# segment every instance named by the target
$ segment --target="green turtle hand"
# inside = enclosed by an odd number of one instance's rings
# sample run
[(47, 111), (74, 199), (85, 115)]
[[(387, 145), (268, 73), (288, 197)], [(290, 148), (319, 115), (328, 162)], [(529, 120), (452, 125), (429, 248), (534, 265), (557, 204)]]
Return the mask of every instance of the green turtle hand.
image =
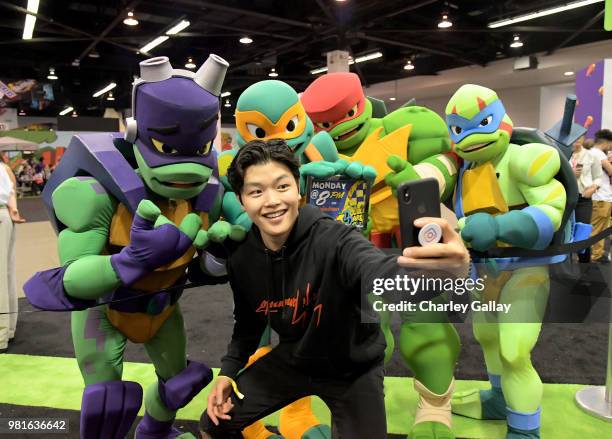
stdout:
[(373, 167), (363, 164), (359, 162), (352, 162), (345, 168), (345, 174), (352, 178), (365, 180), (371, 183), (375, 180), (377, 176), (377, 172)]
[(238, 242), (243, 240), (246, 235), (246, 230), (241, 226), (237, 225), (233, 225), (225, 221), (218, 221), (210, 226), (208, 230), (200, 230), (195, 239), (194, 244), (197, 248), (202, 249), (206, 248), (211, 242), (220, 243), (224, 242), (227, 239)]
[(461, 237), (465, 242), (470, 244), (472, 248), (478, 251), (485, 251), (491, 248), (495, 245), (499, 233), (498, 224), (493, 216), (487, 213), (480, 212), (469, 216), (465, 219), (465, 224), (461, 230)]
[(390, 155), (387, 160), (387, 164), (391, 169), (393, 171), (387, 174), (384, 179), (387, 186), (391, 187), (393, 193), (396, 197), (398, 187), (404, 182), (416, 180), (421, 178), (414, 168), (412, 164), (396, 155)]

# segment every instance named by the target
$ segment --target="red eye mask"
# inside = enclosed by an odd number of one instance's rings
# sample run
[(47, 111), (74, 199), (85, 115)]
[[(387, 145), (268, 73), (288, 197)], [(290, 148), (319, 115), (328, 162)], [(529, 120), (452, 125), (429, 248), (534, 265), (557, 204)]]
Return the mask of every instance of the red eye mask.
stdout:
[(356, 74), (348, 72), (326, 74), (316, 79), (304, 92), (301, 96), (301, 100), (308, 115), (316, 126), (317, 131), (324, 129), (328, 131), (338, 124), (358, 116), (363, 112), (365, 105), (365, 98), (359, 78)]

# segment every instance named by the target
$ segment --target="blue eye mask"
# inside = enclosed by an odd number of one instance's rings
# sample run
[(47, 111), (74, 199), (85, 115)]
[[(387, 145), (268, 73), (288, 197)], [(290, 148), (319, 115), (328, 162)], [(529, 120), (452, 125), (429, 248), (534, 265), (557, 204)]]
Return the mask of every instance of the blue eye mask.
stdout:
[(469, 120), (457, 114), (450, 114), (446, 116), (446, 121), (449, 128), (449, 133), (452, 141), (457, 144), (470, 135), (475, 134), (490, 134), (496, 132), (499, 128), (502, 122), (506, 112), (501, 100), (496, 100), (481, 110), (481, 111)]

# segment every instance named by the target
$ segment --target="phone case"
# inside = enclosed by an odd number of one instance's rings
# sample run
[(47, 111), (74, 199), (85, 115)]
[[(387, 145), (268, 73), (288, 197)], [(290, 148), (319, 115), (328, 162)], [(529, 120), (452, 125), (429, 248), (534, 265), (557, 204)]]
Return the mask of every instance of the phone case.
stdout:
[(424, 179), (402, 183), (398, 188), (397, 192), (402, 248), (419, 245), (418, 236), (420, 228), (415, 227), (413, 223), (417, 218), (426, 217), (441, 217), (439, 194), (439, 189), (437, 180), (433, 178), (426, 178)]

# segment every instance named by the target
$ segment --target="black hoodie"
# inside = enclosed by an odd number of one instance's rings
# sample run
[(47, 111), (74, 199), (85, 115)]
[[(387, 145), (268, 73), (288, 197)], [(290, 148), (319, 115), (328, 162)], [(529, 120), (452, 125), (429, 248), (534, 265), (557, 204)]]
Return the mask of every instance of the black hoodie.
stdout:
[(227, 354), (222, 360), (221, 374), (233, 378), (245, 365), (250, 355), (257, 349), (263, 332), (269, 322), (273, 330), (279, 334), (279, 348), (287, 351), (288, 364), (312, 376), (345, 377), (363, 372), (384, 357), (385, 341), (379, 324), (374, 320), (364, 324), (362, 305), (365, 299), (361, 284), (373, 275), (391, 277), (400, 269), (394, 256), (387, 255), (375, 247), (354, 229), (335, 221), (312, 206), (306, 205), (300, 208), (298, 218), (284, 246), (277, 252), (266, 249), (259, 231), (254, 224), (244, 242), (233, 251), (228, 260), (228, 273), (233, 292), (235, 325)]

